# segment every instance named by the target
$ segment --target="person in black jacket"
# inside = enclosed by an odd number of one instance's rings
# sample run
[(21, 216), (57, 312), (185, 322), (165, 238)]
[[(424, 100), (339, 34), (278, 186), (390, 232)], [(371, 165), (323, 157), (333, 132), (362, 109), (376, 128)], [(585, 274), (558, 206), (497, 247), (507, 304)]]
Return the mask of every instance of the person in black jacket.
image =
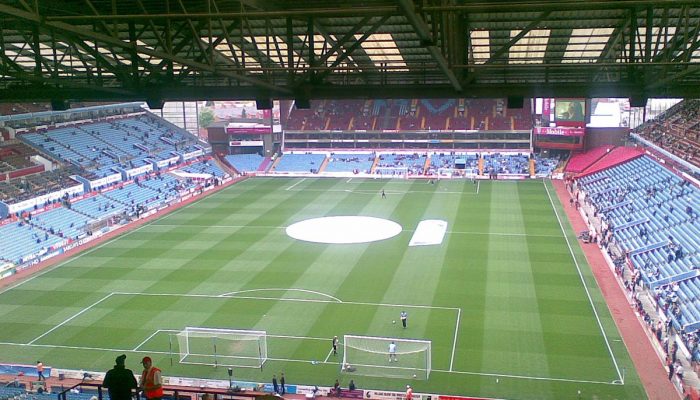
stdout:
[(103, 386), (108, 389), (111, 400), (129, 400), (133, 399), (133, 390), (138, 387), (133, 371), (125, 368), (125, 363), (126, 355), (122, 354), (116, 358), (116, 364), (113, 369), (109, 370), (106, 374), (103, 382)]

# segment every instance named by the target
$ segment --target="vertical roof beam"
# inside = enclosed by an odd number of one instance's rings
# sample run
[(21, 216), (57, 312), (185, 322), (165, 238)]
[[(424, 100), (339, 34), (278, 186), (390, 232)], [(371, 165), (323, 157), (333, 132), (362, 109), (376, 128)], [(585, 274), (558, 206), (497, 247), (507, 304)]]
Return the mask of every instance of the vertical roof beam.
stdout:
[[(409, 23), (413, 27), (421, 42), (424, 45), (438, 65), (443, 74), (447, 77), (454, 89), (461, 92), (463, 90), (461, 84), (452, 70), (440, 49), (436, 45), (435, 39), (422, 17), (416, 14), (414, 0), (399, 0), (399, 5)], [(435, 20), (432, 25), (435, 26)], [(444, 40), (442, 45), (445, 45)]]

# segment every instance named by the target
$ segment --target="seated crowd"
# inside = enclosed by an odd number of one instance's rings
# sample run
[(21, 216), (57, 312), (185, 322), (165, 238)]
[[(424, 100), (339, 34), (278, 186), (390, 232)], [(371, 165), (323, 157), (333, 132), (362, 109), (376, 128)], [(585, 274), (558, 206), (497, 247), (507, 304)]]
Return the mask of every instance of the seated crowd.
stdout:
[(649, 121), (635, 129), (635, 133), (677, 156), (682, 159), (700, 167), (700, 99), (683, 101), (654, 119)]
[[(617, 166), (593, 173), (578, 179), (576, 187), (579, 191), (575, 193), (576, 205), (580, 202), (591, 209), (593, 217), (600, 220), (599, 232), (594, 232), (594, 239), (616, 262), (616, 271), (628, 280), (626, 284), (637, 304), (638, 310), (649, 324), (666, 352), (673, 355), (673, 363), (678, 346), (672, 339), (676, 337), (688, 348), (695, 366), (700, 360), (699, 332), (700, 332), (700, 227), (698, 222), (700, 198), (700, 189), (659, 164), (647, 156), (642, 156)], [(641, 302), (642, 287), (648, 289), (647, 293), (663, 315), (656, 323), (642, 308)]]

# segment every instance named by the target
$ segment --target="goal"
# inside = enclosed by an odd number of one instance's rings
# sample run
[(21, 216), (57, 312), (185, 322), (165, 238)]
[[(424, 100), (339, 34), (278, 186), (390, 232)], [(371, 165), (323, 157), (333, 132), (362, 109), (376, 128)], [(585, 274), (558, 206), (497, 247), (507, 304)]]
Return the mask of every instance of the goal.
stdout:
[[(427, 340), (405, 339), (380, 337), (345, 335), (343, 345), (343, 361), (341, 368), (342, 373), (370, 376), (403, 378), (428, 380), (431, 369), (431, 341)], [(390, 357), (389, 348), (392, 341), (395, 345), (395, 357)]]
[(266, 331), (243, 330), (197, 327), (187, 327), (176, 334), (179, 347), (179, 363), (190, 364), (220, 366), (229, 366), (258, 368), (262, 367), (267, 358), (267, 352)]

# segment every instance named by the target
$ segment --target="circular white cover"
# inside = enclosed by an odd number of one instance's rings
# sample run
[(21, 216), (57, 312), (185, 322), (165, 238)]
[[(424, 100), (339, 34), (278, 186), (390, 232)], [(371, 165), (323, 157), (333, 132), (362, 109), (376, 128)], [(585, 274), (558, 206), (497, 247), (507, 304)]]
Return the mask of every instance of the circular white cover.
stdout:
[(374, 217), (352, 216), (335, 216), (310, 219), (295, 223), (286, 228), (286, 233), (291, 237), (300, 240), (318, 243), (346, 244), (353, 243), (365, 243), (387, 239), (398, 235), (402, 230), (401, 225), (389, 220)]

